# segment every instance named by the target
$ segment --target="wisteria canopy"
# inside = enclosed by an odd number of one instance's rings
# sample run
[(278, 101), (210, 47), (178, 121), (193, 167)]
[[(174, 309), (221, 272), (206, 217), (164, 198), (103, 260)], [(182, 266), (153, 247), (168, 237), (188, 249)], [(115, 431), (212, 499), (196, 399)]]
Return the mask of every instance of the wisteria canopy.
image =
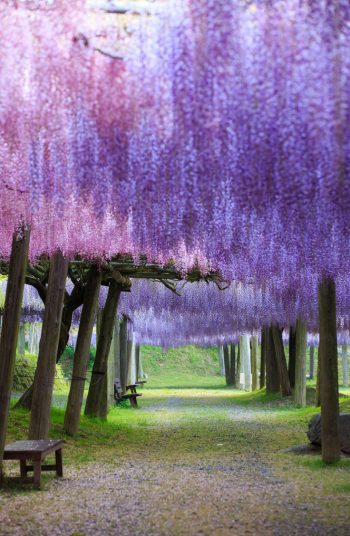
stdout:
[[(325, 274), (336, 278), (340, 308), (339, 321), (348, 329), (346, 313), (349, 304), (350, 238), (350, 3), (346, 0), (179, 0), (159, 4), (152, 14), (130, 15), (120, 31), (120, 17), (93, 8), (89, 2), (61, 0), (8, 0), (1, 2), (0, 55), (0, 172), (1, 194), (0, 217), (0, 256), (9, 257), (12, 232), (21, 220), (32, 224), (30, 259), (61, 249), (67, 256), (107, 259), (119, 254), (143, 255), (162, 264), (172, 260), (184, 273), (196, 264), (202, 271), (217, 270), (226, 279), (266, 297), (255, 306), (251, 300), (249, 316), (264, 316), (266, 298), (276, 304), (269, 314), (287, 322), (302, 314), (315, 326), (317, 283)], [(254, 320), (241, 322), (255, 329)], [(115, 52), (120, 46), (123, 51), (122, 57)]]

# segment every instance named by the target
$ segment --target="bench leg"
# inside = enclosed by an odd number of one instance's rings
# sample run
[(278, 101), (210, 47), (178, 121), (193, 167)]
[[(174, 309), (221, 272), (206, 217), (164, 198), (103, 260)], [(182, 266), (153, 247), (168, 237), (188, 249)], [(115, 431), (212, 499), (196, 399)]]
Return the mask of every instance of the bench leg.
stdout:
[(34, 478), (34, 486), (38, 489), (40, 489), (41, 485), (41, 461), (39, 460), (35, 460), (34, 462), (33, 460)]
[(63, 477), (63, 473), (62, 456), (62, 450), (60, 449), (55, 451), (56, 469), (56, 475), (60, 477)]
[(137, 397), (134, 397), (130, 398), (130, 400), (131, 406), (135, 408), (136, 406), (137, 408)]
[(20, 471), (21, 479), (25, 479), (27, 475), (27, 471), (26, 460), (20, 460)]

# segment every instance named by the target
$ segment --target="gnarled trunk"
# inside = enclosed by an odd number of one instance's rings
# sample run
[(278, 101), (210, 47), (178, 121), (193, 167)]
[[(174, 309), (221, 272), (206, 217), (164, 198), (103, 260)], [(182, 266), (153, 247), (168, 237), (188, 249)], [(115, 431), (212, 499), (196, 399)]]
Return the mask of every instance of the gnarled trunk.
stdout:
[(30, 235), (30, 229), (23, 226), (20, 230), (15, 232), (13, 236), (8, 280), (5, 301), (0, 342), (0, 480), (2, 477), (2, 463), (5, 444), (11, 393), (15, 365), (17, 341), (18, 335), (25, 278), (28, 254)]
[(275, 349), (275, 355), (280, 387), (281, 389), (282, 396), (290, 396), (292, 393), (289, 378), (286, 360), (282, 336), (282, 330), (276, 326), (272, 326), (272, 332)]
[(307, 337), (307, 328), (306, 323), (298, 319), (296, 325), (296, 350), (295, 373), (295, 382), (294, 397), (296, 404), (302, 406), (306, 406), (306, 359)]
[[(83, 303), (84, 293), (84, 287), (75, 286), (71, 294), (68, 298), (63, 308), (57, 353), (56, 363), (58, 363), (68, 343), (70, 329), (72, 321), (73, 312)], [(15, 407), (23, 408), (29, 410), (31, 409), (34, 383), (22, 394)]]
[(65, 415), (64, 426), (66, 433), (73, 435), (77, 432), (79, 426), (81, 409), (82, 407), (87, 368), (88, 364), (92, 334), (101, 283), (101, 271), (96, 267), (92, 267), (89, 274), (86, 288), (77, 341), (74, 356), (73, 371), (72, 378)]
[(121, 291), (121, 285), (113, 280), (110, 283), (106, 303), (103, 310), (101, 326), (97, 344), (96, 353), (88, 395), (85, 410), (85, 415), (95, 417), (106, 418), (107, 414), (107, 364), (113, 333), (119, 299)]
[(330, 278), (325, 278), (319, 285), (319, 333), (320, 337), (319, 350), (319, 355), (321, 374), (321, 405), (322, 427), (321, 435), (322, 441), (322, 458), (325, 463), (332, 463), (338, 461), (340, 456), (339, 421), (338, 376), (337, 343), (336, 314), (336, 293), (334, 280)]
[(30, 422), (29, 429), (29, 439), (47, 439), (50, 425), (50, 415), (56, 364), (56, 359), (65, 291), (66, 280), (68, 271), (68, 260), (58, 251), (51, 258), (47, 293), (44, 316), (37, 366), (34, 383)]

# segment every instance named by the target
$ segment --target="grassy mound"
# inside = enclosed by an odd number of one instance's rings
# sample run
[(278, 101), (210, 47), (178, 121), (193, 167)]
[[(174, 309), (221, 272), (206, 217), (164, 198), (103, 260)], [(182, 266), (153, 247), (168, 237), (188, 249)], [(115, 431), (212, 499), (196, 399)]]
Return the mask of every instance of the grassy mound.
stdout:
[[(26, 352), (24, 357), (17, 355), (14, 375), (13, 388), (13, 392), (21, 394), (33, 384), (37, 361), (37, 355)], [(59, 392), (66, 391), (69, 385), (63, 373), (61, 365), (57, 363), (55, 377), (54, 390)]]

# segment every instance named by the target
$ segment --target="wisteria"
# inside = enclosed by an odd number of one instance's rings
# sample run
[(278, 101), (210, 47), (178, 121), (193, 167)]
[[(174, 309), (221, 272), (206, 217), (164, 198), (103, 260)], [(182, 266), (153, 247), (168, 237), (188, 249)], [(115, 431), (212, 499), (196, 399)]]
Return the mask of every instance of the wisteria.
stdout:
[[(108, 258), (120, 254), (144, 255), (163, 264), (171, 259), (184, 273), (195, 265), (205, 272), (214, 268), (235, 285), (225, 293), (215, 289), (183, 291), (181, 308), (191, 311), (190, 300), (218, 304), (213, 317), (204, 306), (196, 321), (198, 325), (219, 326), (223, 333), (246, 329), (255, 330), (264, 323), (290, 324), (301, 315), (313, 330), (317, 328), (317, 285), (323, 274), (336, 277), (339, 305), (338, 328), (348, 330), (350, 247), (348, 217), (350, 210), (349, 166), (350, 138), (350, 7), (348, 1), (278, 0), (241, 1), (227, 0), (173, 0), (164, 10), (161, 5), (153, 15), (128, 16), (127, 26), (130, 42), (123, 43), (123, 58), (118, 58), (118, 20), (93, 9), (88, 2), (3, 1), (0, 8), (1, 23), (0, 140), (1, 221), (0, 255), (8, 258), (13, 228), (23, 219), (32, 224), (31, 259), (60, 248), (69, 256)], [(152, 313), (139, 310), (140, 323), (150, 332)], [(166, 294), (169, 314), (177, 298)], [(173, 332), (184, 335), (184, 326), (177, 326)], [(154, 312), (154, 325), (160, 315)], [(236, 311), (234, 326), (231, 311)]]
[[(288, 344), (289, 326), (295, 326), (297, 318), (305, 319), (309, 330), (308, 345), (318, 346), (318, 317), (317, 294), (313, 303), (305, 302), (300, 298), (291, 303), (274, 294), (267, 288), (257, 288), (251, 285), (231, 284), (229, 288), (221, 291), (215, 284), (199, 283), (178, 284), (178, 295), (171, 291), (159, 282), (134, 280), (131, 293), (123, 293), (118, 314), (121, 319), (125, 314), (132, 322), (132, 330), (138, 343), (144, 344), (148, 343), (168, 347), (192, 344), (212, 346), (236, 341), (241, 334), (248, 333), (260, 337), (260, 327), (266, 325), (277, 324), (284, 329), (284, 341)], [(339, 280), (338, 313), (337, 323), (339, 344), (350, 344), (349, 287), (342, 286)], [(22, 322), (41, 322), (43, 318), (44, 304), (34, 287), (25, 285), (22, 312)], [(99, 306), (101, 310), (104, 306), (107, 294), (107, 287), (103, 287), (100, 293)], [(80, 320), (81, 307), (74, 312), (72, 326), (78, 328)], [(76, 329), (71, 331), (70, 344), (75, 345)], [(71, 293), (73, 287), (72, 282), (67, 282), (67, 292)], [(6, 289), (6, 282), (2, 281), (1, 290), (5, 295)], [(96, 338), (94, 333), (92, 344), (96, 344)]]

